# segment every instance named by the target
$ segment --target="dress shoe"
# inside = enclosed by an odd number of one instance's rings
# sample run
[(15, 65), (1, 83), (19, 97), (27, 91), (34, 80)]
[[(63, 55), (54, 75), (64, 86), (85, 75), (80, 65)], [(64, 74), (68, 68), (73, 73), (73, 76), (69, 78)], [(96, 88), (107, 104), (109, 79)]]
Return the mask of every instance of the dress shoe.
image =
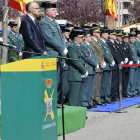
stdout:
[(115, 102), (116, 101), (111, 101), (109, 102), (105, 102), (109, 104), (114, 104)]
[(96, 105), (105, 106), (107, 104), (103, 102), (99, 103), (101, 102), (97, 102)]
[(119, 101), (119, 99), (115, 99), (112, 101), (116, 101), (114, 102)]
[[(62, 105), (58, 104), (57, 103), (57, 108), (62, 108)], [(64, 109), (64, 106), (63, 107)]]
[(90, 106), (85, 107), (88, 109), (89, 109), (93, 108)]
[(129, 95), (124, 96), (127, 98), (131, 98), (131, 96)]
[(87, 119), (88, 119), (87, 115), (86, 118)]

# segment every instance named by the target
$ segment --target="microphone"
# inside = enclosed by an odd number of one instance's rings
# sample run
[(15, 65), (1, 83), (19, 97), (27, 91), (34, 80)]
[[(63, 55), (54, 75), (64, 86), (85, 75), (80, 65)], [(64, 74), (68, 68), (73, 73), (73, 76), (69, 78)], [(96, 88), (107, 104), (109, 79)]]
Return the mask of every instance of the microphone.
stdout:
[(12, 44), (7, 44), (1, 41), (0, 40), (0, 45), (5, 46), (7, 47), (16, 49), (16, 46), (10, 45)]

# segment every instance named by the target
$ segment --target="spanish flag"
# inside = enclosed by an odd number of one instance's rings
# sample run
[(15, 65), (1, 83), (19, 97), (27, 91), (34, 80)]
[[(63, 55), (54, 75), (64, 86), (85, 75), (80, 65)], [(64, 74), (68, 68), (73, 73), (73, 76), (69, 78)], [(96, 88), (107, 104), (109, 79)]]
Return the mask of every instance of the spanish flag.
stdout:
[(116, 22), (117, 20), (117, 18), (115, 5), (114, 0), (105, 0), (106, 14), (106, 15), (111, 16), (112, 19), (115, 17)]
[(33, 0), (9, 0), (9, 7), (11, 7), (22, 12), (25, 16), (26, 13), (26, 4), (29, 2), (33, 2)]

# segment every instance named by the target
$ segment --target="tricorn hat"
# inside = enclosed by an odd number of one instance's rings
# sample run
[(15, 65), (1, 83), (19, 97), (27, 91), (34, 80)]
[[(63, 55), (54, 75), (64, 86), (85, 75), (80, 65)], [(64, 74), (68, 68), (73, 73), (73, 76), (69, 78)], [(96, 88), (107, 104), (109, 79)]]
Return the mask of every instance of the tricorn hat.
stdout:
[(47, 8), (56, 8), (56, 3), (50, 3), (42, 2), (42, 5), (41, 3), (40, 7)]

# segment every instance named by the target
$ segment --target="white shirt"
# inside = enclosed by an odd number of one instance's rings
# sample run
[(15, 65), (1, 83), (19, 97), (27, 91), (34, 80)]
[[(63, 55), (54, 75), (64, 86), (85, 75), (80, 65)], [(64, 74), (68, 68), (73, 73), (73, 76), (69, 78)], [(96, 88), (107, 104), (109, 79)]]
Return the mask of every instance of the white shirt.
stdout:
[(80, 46), (77, 42), (73, 41), (79, 46)]
[(89, 46), (91, 44), (85, 41)]
[(115, 41), (119, 44), (119, 43), (116, 39)]
[(114, 44), (114, 41), (109, 39), (113, 44)]
[(31, 16), (32, 15), (27, 14), (32, 20), (35, 24), (35, 21), (33, 20), (37, 19)]
[(106, 42), (106, 41), (102, 39), (101, 39), (105, 44)]
[(51, 17), (45, 16), (47, 17), (51, 20), (53, 21), (53, 19), (49, 18)]
[(99, 40), (96, 39), (92, 36), (93, 39), (97, 42)]
[(12, 30), (11, 32), (15, 35), (15, 34)]

